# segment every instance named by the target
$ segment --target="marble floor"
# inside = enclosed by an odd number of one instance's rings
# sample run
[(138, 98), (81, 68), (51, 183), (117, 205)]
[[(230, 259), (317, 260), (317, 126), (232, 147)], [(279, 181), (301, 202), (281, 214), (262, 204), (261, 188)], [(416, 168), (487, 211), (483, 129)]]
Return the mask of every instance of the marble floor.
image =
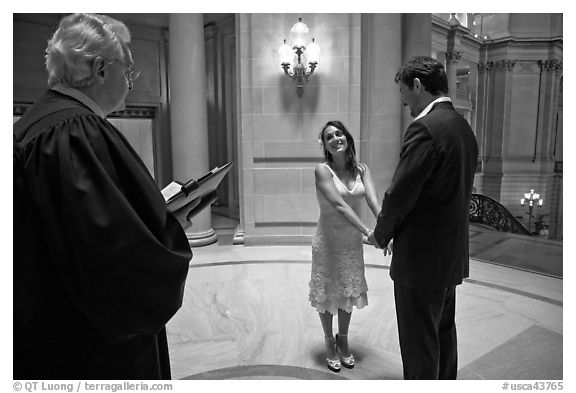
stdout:
[[(357, 362), (355, 369), (344, 369), (336, 375), (325, 367), (323, 335), (318, 315), (308, 302), (308, 283), (310, 271), (311, 250), (309, 246), (274, 247), (249, 247), (227, 244), (231, 233), (221, 224), (218, 244), (194, 249), (181, 310), (172, 318), (167, 327), (173, 379), (301, 379), (399, 380), (402, 376), (392, 285), (389, 273), (390, 258), (370, 246), (365, 246), (366, 276), (369, 288), (369, 305), (353, 313), (349, 334), (349, 341)], [(554, 276), (539, 274), (471, 259), (470, 276), (457, 290), (457, 324), (459, 340), (459, 380), (563, 380), (563, 279)]]

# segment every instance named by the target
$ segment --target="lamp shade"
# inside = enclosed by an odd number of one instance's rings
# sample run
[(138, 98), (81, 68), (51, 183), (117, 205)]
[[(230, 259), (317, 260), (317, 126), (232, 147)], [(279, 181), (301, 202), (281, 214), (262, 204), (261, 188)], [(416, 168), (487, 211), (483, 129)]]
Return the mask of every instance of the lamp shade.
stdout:
[(314, 37), (311, 42), (306, 49), (306, 53), (308, 62), (313, 63), (318, 63), (319, 60), (320, 48), (315, 42)]
[(299, 18), (298, 22), (293, 26), (291, 30), (293, 46), (301, 47), (305, 46), (309, 30), (307, 26), (302, 22), (302, 18)]
[(292, 62), (293, 56), (293, 52), (291, 48), (287, 43), (286, 45), (286, 40), (284, 40), (284, 42), (280, 47), (278, 51), (281, 63), (284, 64), (289, 64)]

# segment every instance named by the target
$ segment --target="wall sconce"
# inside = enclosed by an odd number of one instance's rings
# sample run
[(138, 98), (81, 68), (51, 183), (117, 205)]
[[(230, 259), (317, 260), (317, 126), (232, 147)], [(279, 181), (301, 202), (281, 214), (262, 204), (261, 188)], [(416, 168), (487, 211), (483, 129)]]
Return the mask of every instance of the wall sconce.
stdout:
[[(303, 93), (303, 83), (305, 79), (307, 83), (309, 78), (314, 72), (318, 64), (319, 54), (320, 50), (313, 37), (311, 43), (306, 46), (306, 41), (309, 29), (302, 21), (302, 18), (298, 18), (298, 22), (291, 28), (292, 46), (288, 45), (285, 39), (279, 50), (281, 65), (284, 71), (291, 79), (297, 83), (297, 93), (298, 97), (302, 97)], [(292, 71), (289, 70), (292, 63)]]
[(535, 205), (542, 208), (543, 203), (543, 199), (540, 198), (540, 194), (535, 193), (533, 188), (529, 193), (525, 193), (523, 198), (521, 198), (520, 202), (522, 206), (528, 205), (529, 210), (528, 213), (529, 216), (528, 231), (532, 233), (531, 231), (531, 227), (533, 216), (532, 212)]

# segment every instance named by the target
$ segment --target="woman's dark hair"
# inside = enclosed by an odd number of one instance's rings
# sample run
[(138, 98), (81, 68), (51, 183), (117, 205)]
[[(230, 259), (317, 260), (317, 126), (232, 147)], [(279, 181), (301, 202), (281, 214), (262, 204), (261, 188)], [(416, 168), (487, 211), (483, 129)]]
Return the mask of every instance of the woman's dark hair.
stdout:
[(328, 127), (332, 126), (341, 131), (347, 139), (346, 160), (345, 169), (355, 177), (358, 173), (358, 164), (356, 158), (356, 153), (355, 149), (354, 140), (352, 136), (343, 123), (337, 120), (331, 120), (326, 123), (323, 127), (319, 135), (319, 140), (321, 141), (326, 162), (332, 162), (333, 160), (332, 154), (325, 148), (324, 132)]
[(440, 93), (448, 94), (448, 83), (444, 65), (437, 60), (433, 58), (425, 56), (415, 56), (406, 62), (400, 69), (396, 75), (395, 80), (397, 84), (400, 80), (411, 89), (414, 87), (414, 79), (418, 78), (421, 82), (425, 90), (434, 95), (438, 95)]

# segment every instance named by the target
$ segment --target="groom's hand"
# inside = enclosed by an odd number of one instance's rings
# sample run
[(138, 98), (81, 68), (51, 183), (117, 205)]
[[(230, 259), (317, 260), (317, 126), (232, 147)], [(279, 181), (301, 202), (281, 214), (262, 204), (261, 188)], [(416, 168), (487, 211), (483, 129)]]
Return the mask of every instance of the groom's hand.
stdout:
[(392, 255), (393, 251), (393, 240), (391, 239), (388, 244), (384, 249), (384, 256), (391, 255)]
[(372, 231), (368, 234), (367, 238), (370, 243), (375, 247), (379, 249), (381, 248), (377, 241), (376, 240), (374, 235), (374, 231)]

